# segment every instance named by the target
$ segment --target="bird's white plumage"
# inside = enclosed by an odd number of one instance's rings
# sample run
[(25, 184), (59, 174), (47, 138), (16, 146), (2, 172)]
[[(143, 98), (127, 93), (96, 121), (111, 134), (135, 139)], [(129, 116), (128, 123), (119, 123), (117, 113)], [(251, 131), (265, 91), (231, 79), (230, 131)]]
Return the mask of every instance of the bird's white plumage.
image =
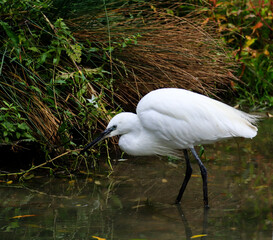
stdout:
[(131, 113), (121, 113), (115, 116), (109, 123), (107, 128), (115, 125), (117, 128), (109, 136), (121, 135), (119, 142), (121, 149), (131, 155), (151, 155), (155, 154), (164, 155), (176, 155), (177, 150), (192, 148), (196, 145), (209, 143), (228, 138), (235, 137), (253, 138), (257, 133), (257, 129), (254, 125), (256, 117), (235, 109), (223, 103), (205, 96), (182, 89), (168, 88), (164, 89), (159, 89), (151, 92), (142, 98), (138, 104), (136, 110), (137, 114)]

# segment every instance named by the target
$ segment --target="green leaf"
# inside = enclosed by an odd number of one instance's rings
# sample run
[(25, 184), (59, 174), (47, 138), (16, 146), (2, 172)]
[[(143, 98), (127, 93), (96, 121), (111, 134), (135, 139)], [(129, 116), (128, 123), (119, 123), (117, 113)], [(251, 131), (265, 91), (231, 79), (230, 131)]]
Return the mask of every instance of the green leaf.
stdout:
[(247, 39), (245, 43), (245, 47), (248, 47), (252, 45), (257, 39), (255, 38), (251, 38), (250, 36), (246, 36), (246, 40)]
[(53, 59), (53, 64), (56, 65), (57, 65), (60, 59), (59, 57)]
[(87, 50), (90, 52), (98, 52), (99, 50), (99, 48), (93, 47), (92, 47)]
[(40, 53), (38, 52), (40, 52), (38, 48), (36, 47), (29, 47), (28, 49), (34, 52)]
[(27, 139), (35, 141), (34, 135), (33, 137), (32, 135), (28, 133), (25, 133), (21, 136), (26, 138), (27, 138)]
[(42, 93), (40, 89), (34, 86), (30, 86), (30, 89), (34, 90), (40, 95), (42, 95)]
[(16, 132), (16, 136), (18, 140), (21, 136), (22, 135), (18, 132)]
[(39, 63), (40, 61), (41, 64), (45, 62), (48, 57), (51, 57), (51, 52), (54, 50), (50, 50), (46, 52), (41, 55)]
[(8, 36), (11, 40), (15, 46), (18, 46), (19, 40), (18, 36), (13, 32), (8, 24), (8, 23), (1, 21), (0, 20), (0, 24), (3, 28)]
[(13, 124), (10, 122), (3, 122), (1, 125), (9, 132), (14, 132), (15, 130), (15, 128), (14, 124)]
[(55, 79), (54, 84), (61, 84), (59, 85), (64, 84), (67, 82), (64, 80), (56, 80)]
[(27, 124), (23, 122), (23, 123), (18, 124), (18, 128), (22, 130), (29, 130), (29, 128)]

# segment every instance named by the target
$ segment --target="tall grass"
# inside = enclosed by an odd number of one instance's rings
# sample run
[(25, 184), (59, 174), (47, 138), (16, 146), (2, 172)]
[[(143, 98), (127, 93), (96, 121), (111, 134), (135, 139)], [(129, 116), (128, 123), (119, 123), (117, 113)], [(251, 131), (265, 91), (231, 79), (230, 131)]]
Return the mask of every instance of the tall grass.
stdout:
[[(65, 20), (72, 30), (75, 38), (82, 42), (89, 41), (93, 43), (99, 42), (108, 50), (109, 70), (114, 80), (116, 91), (119, 95), (117, 101), (128, 109), (132, 108), (142, 96), (153, 89), (165, 87), (178, 87), (188, 89), (216, 97), (216, 93), (226, 91), (231, 87), (231, 82), (239, 80), (233, 74), (236, 64), (230, 53), (229, 49), (225, 47), (215, 28), (215, 24), (204, 24), (205, 19), (195, 11), (181, 17), (175, 14), (184, 5), (172, 2), (154, 1), (147, 3), (140, 2), (128, 4), (123, 1), (115, 1), (125, 3), (119, 7), (107, 5), (108, 22), (103, 20), (106, 13), (97, 11), (95, 16), (81, 10), (81, 15), (76, 17), (73, 15)], [(111, 38), (111, 45), (109, 45), (109, 33)]]
[[(14, 1), (8, 0), (0, 7), (0, 34), (4, 37), (0, 39), (0, 141), (11, 144), (23, 141), (35, 141), (40, 143), (50, 159), (54, 155), (63, 153), (68, 149), (74, 155), (78, 154), (77, 149), (92, 138), (97, 129), (103, 128), (107, 122), (117, 111), (134, 108), (141, 96), (153, 89), (164, 87), (177, 87), (189, 89), (209, 95), (216, 95), (218, 91), (226, 91), (231, 81), (236, 80), (232, 73), (233, 64), (228, 51), (217, 36), (213, 25), (204, 25), (202, 17), (190, 15), (179, 17), (174, 14), (181, 6), (177, 4), (167, 6), (162, 2), (146, 3), (142, 2), (130, 3), (126, 1), (113, 1), (93, 7), (93, 11), (79, 14), (69, 14), (69, 4), (63, 5), (67, 11), (64, 20), (57, 15), (63, 12), (61, 4), (58, 8), (50, 1), (29, 0), (23, 1)], [(86, 160), (78, 156), (71, 165), (75, 169)]]
[[(107, 112), (104, 107), (104, 101), (103, 94), (99, 96), (100, 92), (96, 91), (90, 83), (93, 79), (99, 87), (106, 78), (107, 73), (101, 68), (84, 68), (80, 64), (82, 60), (82, 54), (85, 53), (85, 57), (90, 57), (91, 53), (81, 44), (77, 42), (62, 19), (57, 19), (53, 22), (43, 13), (51, 9), (51, 2), (29, 1), (19, 1), (13, 4), (6, 3), (1, 6), (1, 36), (5, 36), (1, 40), (1, 76), (0, 85), (1, 113), (0, 124), (1, 132), (0, 137), (1, 141), (10, 143), (14, 141), (31, 140), (39, 141), (49, 151), (61, 152), (67, 147), (83, 141), (82, 126), (103, 121), (99, 118), (106, 119)], [(76, 133), (82, 138), (75, 139), (72, 132)], [(91, 103), (87, 102), (88, 97), (95, 100)]]

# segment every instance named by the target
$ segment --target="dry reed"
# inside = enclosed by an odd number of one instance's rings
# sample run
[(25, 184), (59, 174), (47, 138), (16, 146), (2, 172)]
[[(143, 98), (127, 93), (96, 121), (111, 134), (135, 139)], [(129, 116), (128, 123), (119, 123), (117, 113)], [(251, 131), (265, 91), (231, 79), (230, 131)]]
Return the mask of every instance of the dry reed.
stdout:
[[(100, 19), (103, 15), (93, 16), (89, 22), (87, 15), (68, 21), (69, 25), (77, 29), (74, 34), (78, 39), (83, 41), (87, 39), (92, 42), (98, 42), (103, 43), (105, 47), (109, 45), (109, 41), (122, 43), (123, 39), (139, 34), (142, 36), (137, 38), (137, 44), (132, 44), (123, 48), (118, 48), (109, 55), (109, 71), (115, 72), (116, 86), (118, 90), (119, 98), (118, 102), (126, 109), (130, 108), (136, 104), (141, 96), (154, 89), (165, 87), (176, 87), (188, 89), (208, 95), (215, 95), (220, 91), (225, 91), (230, 85), (230, 81), (237, 80), (232, 73), (232, 69), (236, 66), (231, 58), (230, 60), (228, 50), (223, 45), (213, 26), (203, 25), (204, 19), (200, 16), (189, 15), (184, 17), (176, 17), (159, 8), (136, 4), (129, 7), (131, 8), (109, 9), (107, 13), (110, 19), (115, 17), (120, 21), (110, 22), (108, 26), (96, 23), (96, 19)], [(130, 12), (135, 18), (125, 17)], [(178, 9), (177, 3), (172, 10)], [(91, 22), (92, 27), (86, 25)]]

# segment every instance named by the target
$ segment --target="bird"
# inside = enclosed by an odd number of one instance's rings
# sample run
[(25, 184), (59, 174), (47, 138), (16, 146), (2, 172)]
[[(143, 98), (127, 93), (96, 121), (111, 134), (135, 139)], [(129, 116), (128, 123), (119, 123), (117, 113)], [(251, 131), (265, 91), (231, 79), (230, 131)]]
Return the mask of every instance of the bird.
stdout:
[(203, 200), (205, 208), (209, 208), (208, 198), (207, 175), (207, 170), (195, 150), (195, 146), (213, 143), (222, 140), (236, 137), (251, 138), (255, 137), (258, 130), (255, 123), (258, 121), (258, 116), (246, 113), (219, 101), (198, 93), (188, 90), (177, 88), (161, 88), (150, 92), (143, 97), (136, 106), (136, 113), (128, 112), (122, 112), (116, 115), (111, 119), (106, 128), (97, 138), (87, 145), (81, 152), (84, 152), (102, 140), (109, 137), (119, 136), (119, 146), (121, 150), (130, 155), (137, 156), (159, 155), (164, 156), (181, 156), (183, 151), (186, 163), (186, 169), (185, 176), (177, 197), (175, 203), (179, 204), (192, 174), (192, 169), (188, 152), (190, 151), (196, 160), (199, 166), (203, 182)]

